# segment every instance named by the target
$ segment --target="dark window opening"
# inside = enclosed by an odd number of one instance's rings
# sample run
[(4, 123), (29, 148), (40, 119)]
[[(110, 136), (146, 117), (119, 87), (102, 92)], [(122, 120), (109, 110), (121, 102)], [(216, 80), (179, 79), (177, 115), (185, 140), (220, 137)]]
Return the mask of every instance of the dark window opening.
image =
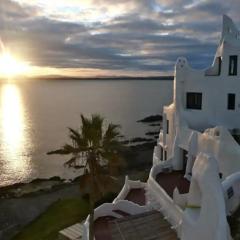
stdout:
[(162, 161), (163, 159), (163, 149), (161, 145), (160, 147), (160, 157)]
[(188, 92), (187, 95), (186, 104), (186, 108), (191, 109), (196, 109), (201, 110), (202, 108), (202, 93), (190, 92)]
[(234, 110), (235, 108), (235, 94), (230, 93), (229, 95), (228, 93), (228, 109), (230, 110)]
[(234, 55), (232, 56), (230, 56), (229, 59), (229, 75), (237, 75), (237, 70), (238, 60), (238, 56)]
[(165, 157), (165, 160), (167, 160), (167, 151), (165, 149), (164, 153)]
[(222, 58), (220, 57), (218, 57), (218, 75), (222, 74), (221, 73), (221, 72)]
[(182, 155), (183, 169), (185, 171), (187, 166), (188, 156), (188, 151), (187, 151), (184, 149), (182, 149)]
[(169, 131), (169, 120), (167, 120), (166, 123), (167, 127), (166, 125), (166, 132), (168, 135)]
[(228, 199), (232, 198), (234, 194), (234, 191), (232, 187), (228, 188), (227, 191)]

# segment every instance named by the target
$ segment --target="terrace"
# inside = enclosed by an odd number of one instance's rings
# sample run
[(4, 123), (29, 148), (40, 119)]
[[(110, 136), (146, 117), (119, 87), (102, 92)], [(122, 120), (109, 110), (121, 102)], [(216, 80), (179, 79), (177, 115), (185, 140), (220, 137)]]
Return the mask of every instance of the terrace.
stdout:
[[(131, 216), (131, 215), (119, 219), (113, 218), (100, 218), (94, 223), (101, 222), (101, 226), (100, 223), (96, 229), (95, 225), (95, 235), (96, 240), (131, 240), (135, 239), (142, 240), (154, 240), (161, 239), (176, 240), (177, 238), (176, 233), (171, 229), (171, 225), (165, 220), (162, 214), (156, 211), (151, 211), (139, 214)], [(101, 235), (96, 231), (102, 229)]]
[(173, 195), (173, 192), (176, 187), (178, 188), (180, 194), (184, 194), (189, 192), (190, 184), (190, 182), (185, 178), (184, 177), (184, 172), (182, 171), (173, 171), (171, 172), (161, 172), (157, 174), (156, 179), (156, 180), (158, 183), (166, 192), (172, 199)]
[[(94, 225), (95, 239), (98, 240), (112, 240), (112, 234), (113, 222), (118, 220), (118, 219), (112, 216), (103, 216), (105, 217), (101, 217), (95, 220)], [(125, 199), (126, 200), (130, 201), (137, 204), (141, 206), (144, 206), (146, 201), (145, 196), (145, 190), (142, 188), (136, 188), (130, 190)], [(117, 213), (122, 216), (123, 220), (124, 219), (127, 217), (132, 216), (128, 213), (124, 212), (120, 210), (116, 210), (113, 212)]]

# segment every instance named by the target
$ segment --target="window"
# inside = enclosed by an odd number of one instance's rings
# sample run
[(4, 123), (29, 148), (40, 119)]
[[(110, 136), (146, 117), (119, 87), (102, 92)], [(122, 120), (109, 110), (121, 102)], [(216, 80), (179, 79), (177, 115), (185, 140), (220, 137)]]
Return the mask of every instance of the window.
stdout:
[(222, 58), (220, 57), (216, 58), (218, 59), (218, 75), (222, 74), (221, 73), (221, 72)]
[(186, 108), (191, 109), (198, 109), (198, 110), (202, 109), (202, 93), (190, 92), (187, 93), (186, 102)]
[(167, 120), (166, 123), (167, 124), (166, 128), (166, 132), (168, 135), (169, 131), (169, 120)]
[(165, 149), (164, 153), (165, 157), (165, 160), (167, 160), (167, 151)]
[(234, 110), (235, 108), (235, 94), (231, 93), (229, 94), (228, 95), (228, 109), (230, 110)]
[(232, 187), (228, 188), (227, 191), (228, 199), (232, 198), (234, 194), (234, 191)]
[(232, 55), (234, 56), (230, 56), (229, 59), (229, 75), (237, 75), (237, 71), (238, 57), (237, 55)]

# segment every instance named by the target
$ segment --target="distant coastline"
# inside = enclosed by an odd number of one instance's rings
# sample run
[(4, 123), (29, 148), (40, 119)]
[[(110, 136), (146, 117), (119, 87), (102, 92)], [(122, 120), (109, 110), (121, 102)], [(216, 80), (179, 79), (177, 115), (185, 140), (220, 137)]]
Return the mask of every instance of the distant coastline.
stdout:
[(174, 78), (174, 76), (157, 76), (139, 77), (122, 76), (115, 77), (117, 76), (103, 77), (71, 77), (55, 76), (53, 77), (50, 76), (46, 77), (37, 77), (33, 79), (53, 80), (171, 80), (171, 82)]
[[(63, 76), (59, 76), (53, 75), (55, 76), (47, 76), (29, 77), (23, 77), (25, 76), (18, 77), (18, 79), (25, 80), (153, 80), (168, 81), (172, 81), (174, 80), (174, 76), (147, 76), (143, 77), (119, 76), (107, 76), (99, 77), (101, 76), (91, 77), (75, 77)], [(0, 78), (0, 81), (6, 81), (6, 79)]]

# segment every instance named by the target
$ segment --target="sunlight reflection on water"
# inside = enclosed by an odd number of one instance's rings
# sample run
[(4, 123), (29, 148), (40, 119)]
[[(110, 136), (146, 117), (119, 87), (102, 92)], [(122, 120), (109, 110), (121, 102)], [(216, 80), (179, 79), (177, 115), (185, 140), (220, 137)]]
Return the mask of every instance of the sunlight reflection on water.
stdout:
[(146, 124), (137, 123), (136, 121), (152, 114), (161, 113), (163, 104), (169, 104), (172, 98), (172, 81), (158, 81), (152, 80), (140, 81), (136, 80), (128, 81), (115, 80), (69, 81), (22, 81), (12, 80), (12, 82), (0, 82), (0, 187), (6, 185), (22, 182), (26, 182), (38, 178), (49, 178), (53, 176), (59, 176), (63, 178), (72, 178), (81, 173), (63, 167), (63, 163), (68, 160), (68, 156), (50, 155), (45, 155), (49, 151), (54, 150), (68, 141), (67, 126), (78, 128), (80, 120), (80, 112), (88, 116), (93, 113), (99, 113), (106, 118), (107, 122), (113, 122), (122, 126), (122, 133), (126, 138), (135, 137), (143, 137), (147, 131), (159, 131), (158, 127), (150, 127)]
[(10, 175), (12, 175), (12, 178), (20, 180), (20, 181), (26, 179), (29, 173), (31, 161), (30, 157), (25, 154), (26, 146), (28, 146), (30, 142), (29, 136), (26, 134), (28, 133), (25, 129), (26, 125), (25, 123), (24, 104), (22, 104), (22, 98), (20, 90), (18, 86), (14, 84), (10, 83), (2, 86), (1, 91), (1, 106), (0, 110), (1, 118), (1, 123), (2, 140), (1, 138), (2, 146), (2, 161), (5, 162), (3, 168), (5, 168), (5, 174)]

